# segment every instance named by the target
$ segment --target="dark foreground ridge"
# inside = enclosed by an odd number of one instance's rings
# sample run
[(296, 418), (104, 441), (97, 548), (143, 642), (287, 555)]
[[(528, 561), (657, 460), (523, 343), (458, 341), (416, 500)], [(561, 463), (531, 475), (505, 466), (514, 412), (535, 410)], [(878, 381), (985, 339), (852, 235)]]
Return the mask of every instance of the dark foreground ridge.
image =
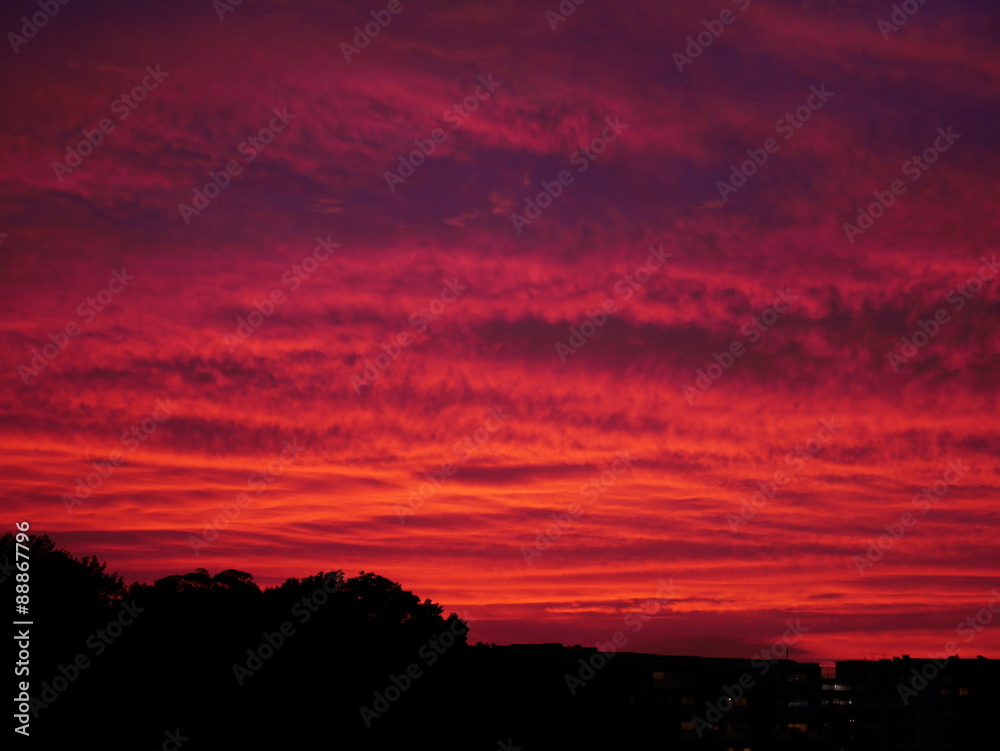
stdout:
[[(666, 749), (971, 749), (990, 737), (989, 719), (1000, 698), (1000, 661), (982, 659), (909, 659), (838, 662), (835, 674), (825, 674), (818, 664), (781, 659), (752, 660), (599, 652), (595, 649), (557, 645), (468, 646), (466, 621), (370, 572), (349, 578), (334, 570), (261, 591), (249, 573), (229, 569), (212, 575), (203, 569), (128, 587), (94, 558), (75, 559), (41, 536), (31, 540), (31, 625), (14, 648), (29, 644), (30, 659), (14, 680), (14, 748), (98, 747), (104, 749), (400, 749), (414, 747), (497, 750), (657, 748)], [(16, 572), (11, 535), (0, 538), (0, 598), (13, 603)], [(19, 680), (30, 683), (25, 696), (20, 693)]]

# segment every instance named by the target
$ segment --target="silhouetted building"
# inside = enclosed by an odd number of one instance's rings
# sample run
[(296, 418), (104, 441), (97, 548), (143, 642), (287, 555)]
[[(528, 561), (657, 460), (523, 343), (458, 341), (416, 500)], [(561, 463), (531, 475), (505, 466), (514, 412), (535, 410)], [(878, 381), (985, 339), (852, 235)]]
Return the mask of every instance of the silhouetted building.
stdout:
[[(518, 656), (526, 675), (562, 673), (564, 689), (575, 705), (618, 718), (627, 735), (649, 733), (670, 749), (713, 749), (721, 751), (768, 751), (772, 749), (822, 749), (826, 751), (942, 751), (978, 748), (990, 736), (991, 711), (1000, 705), (1000, 661), (981, 658), (940, 660), (901, 658), (837, 662), (835, 669), (789, 660), (756, 660), (624, 653), (606, 654), (590, 648), (543, 644), (492, 648), (496, 655)], [(551, 676), (548, 691), (553, 692)]]
[(606, 706), (628, 705), (631, 726), (647, 725), (666, 748), (689, 749), (830, 749), (831, 731), (823, 701), (822, 673), (818, 663), (801, 663), (789, 660), (762, 660), (655, 655), (631, 653), (603, 654), (592, 648), (572, 648), (555, 645), (513, 645), (504, 649), (541, 660), (558, 655), (564, 665), (566, 690), (580, 700), (594, 700)]
[[(951, 658), (945, 659), (911, 659), (907, 654), (900, 657), (870, 661), (843, 661), (837, 663), (837, 681), (847, 686), (849, 727), (845, 742), (846, 748), (861, 751), (880, 749), (915, 751), (996, 747), (996, 733), (991, 728), (993, 714), (1000, 705), (1000, 660)], [(993, 739), (990, 746), (981, 745), (988, 739)]]

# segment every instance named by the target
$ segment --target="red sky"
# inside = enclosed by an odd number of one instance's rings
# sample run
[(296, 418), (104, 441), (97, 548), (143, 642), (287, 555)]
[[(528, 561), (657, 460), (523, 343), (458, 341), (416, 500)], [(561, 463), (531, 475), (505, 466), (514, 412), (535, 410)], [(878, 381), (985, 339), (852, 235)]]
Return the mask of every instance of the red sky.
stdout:
[[(25, 519), (77, 555), (96, 554), (131, 583), (196, 568), (249, 570), (262, 585), (330, 569), (374, 571), (473, 620), (471, 641), (595, 643), (624, 627), (632, 651), (750, 656), (798, 619), (807, 629), (792, 656), (809, 660), (942, 652), (954, 640), (963, 656), (999, 656), (1000, 623), (956, 631), (1000, 590), (997, 400), (1000, 302), (990, 261), (997, 256), (998, 14), (988, 2), (927, 3), (896, 30), (886, 30), (893, 4), (849, 2), (585, 3), (552, 28), (554, 2), (408, 2), (364, 49), (342, 50), (385, 4), (247, 0), (220, 18), (208, 2), (67, 4), (35, 34), (0, 50), (5, 109), (0, 157), (0, 354), (5, 362), (0, 404), (4, 524)], [(418, 139), (433, 153), (401, 182), (385, 178)], [(232, 161), (222, 189), (198, 214), (180, 208)], [(18, 35), (37, 5), (19, 0), (3, 10), (1, 31)], [(890, 205), (862, 234), (845, 229), (879, 192)], [(696, 58), (684, 49), (727, 9), (731, 21)], [(109, 475), (84, 499), (74, 488), (117, 450)], [(785, 481), (754, 511), (741, 503), (781, 470)], [(623, 619), (661, 595), (657, 613), (634, 632)], [(881, 554), (868, 545), (895, 523), (902, 536)], [(281, 129), (256, 153), (243, 143), (269, 126)], [(558, 196), (538, 215), (525, 209), (546, 187)], [(66, 154), (86, 137), (101, 141), (79, 162)], [(410, 494), (451, 461), (422, 503)], [(719, 189), (755, 153), (745, 184)], [(238, 334), (257, 303), (271, 315)], [(731, 367), (696, 384), (715, 356)], [(234, 516), (207, 542), (221, 506)], [(933, 502), (915, 496), (940, 480)]]

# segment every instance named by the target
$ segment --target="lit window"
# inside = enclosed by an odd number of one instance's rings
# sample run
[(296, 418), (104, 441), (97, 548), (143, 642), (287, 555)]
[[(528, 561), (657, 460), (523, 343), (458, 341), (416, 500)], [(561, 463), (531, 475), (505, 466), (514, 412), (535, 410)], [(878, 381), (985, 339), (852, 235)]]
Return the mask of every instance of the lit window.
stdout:
[(969, 696), (970, 694), (969, 689), (964, 687), (962, 687), (958, 689), (958, 695), (961, 696)]
[(788, 726), (788, 730), (792, 731), (793, 730), (795, 731), (808, 732), (809, 728), (808, 724), (794, 723), (790, 723)]
[(681, 698), (681, 705), (694, 705), (695, 701), (694, 697), (685, 696)]
[(661, 671), (654, 671), (653, 674), (653, 679), (656, 680), (664, 680), (665, 678), (665, 672)]

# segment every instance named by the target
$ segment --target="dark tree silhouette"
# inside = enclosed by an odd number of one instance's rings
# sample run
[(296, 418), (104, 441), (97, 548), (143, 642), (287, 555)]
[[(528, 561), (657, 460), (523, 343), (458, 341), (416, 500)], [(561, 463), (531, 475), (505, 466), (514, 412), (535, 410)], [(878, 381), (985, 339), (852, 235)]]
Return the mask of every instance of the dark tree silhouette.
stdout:
[[(591, 648), (538, 645), (523, 647), (467, 646), (467, 625), (454, 613), (444, 618), (442, 607), (373, 572), (347, 578), (341, 570), (323, 571), (261, 590), (249, 572), (229, 568), (213, 574), (204, 568), (128, 586), (95, 557), (75, 558), (44, 536), (31, 538), (31, 747), (47, 749), (89, 745), (108, 750), (169, 748), (198, 749), (394, 749), (426, 746), (494, 751), (499, 749), (732, 748), (731, 729), (724, 719), (702, 740), (683, 728), (706, 700), (717, 698), (722, 683), (734, 686), (751, 661), (619, 654), (604, 659)], [(753, 725), (754, 749), (838, 749), (856, 726), (843, 722), (827, 744), (808, 738), (790, 712), (787, 696), (811, 692), (810, 707), (819, 708), (820, 683), (789, 682), (785, 676), (802, 673), (806, 665), (776, 660), (739, 723)], [(964, 738), (1000, 699), (1000, 665), (972, 665), (967, 694), (973, 710), (960, 729), (939, 730), (948, 741), (928, 748), (971, 748)], [(14, 594), (13, 536), (0, 537), (0, 600), (10, 603)], [(956, 697), (938, 690), (922, 693), (927, 708), (913, 711), (933, 731), (935, 714)], [(571, 693), (566, 676), (582, 676), (598, 656), (606, 663)], [(683, 687), (671, 685), (670, 672), (687, 674)], [(886, 696), (896, 696), (892, 682)]]
[[(437, 681), (414, 681), (412, 692), (392, 710), (394, 717), (375, 730), (363, 727), (358, 709), (414, 662), (421, 662), (420, 649), (446, 630), (455, 634), (449, 657), (465, 648), (465, 627), (454, 614), (444, 619), (440, 605), (419, 598), (395, 582), (370, 572), (346, 579), (342, 571), (322, 572), (261, 590), (250, 573), (231, 568), (212, 574), (204, 568), (128, 586), (93, 556), (78, 560), (44, 536), (31, 538), (31, 607), (33, 648), (30, 679), (33, 699), (32, 738), (47, 747), (78, 740), (81, 728), (110, 722), (103, 748), (154, 748), (165, 731), (177, 728), (191, 738), (184, 748), (278, 748), (296, 738), (307, 745), (329, 735), (356, 732), (370, 742), (390, 737)], [(0, 538), (0, 556), (13, 555), (14, 538), (9, 533)], [(0, 583), (4, 601), (13, 601), (13, 573)], [(319, 717), (337, 718), (334, 732)]]

